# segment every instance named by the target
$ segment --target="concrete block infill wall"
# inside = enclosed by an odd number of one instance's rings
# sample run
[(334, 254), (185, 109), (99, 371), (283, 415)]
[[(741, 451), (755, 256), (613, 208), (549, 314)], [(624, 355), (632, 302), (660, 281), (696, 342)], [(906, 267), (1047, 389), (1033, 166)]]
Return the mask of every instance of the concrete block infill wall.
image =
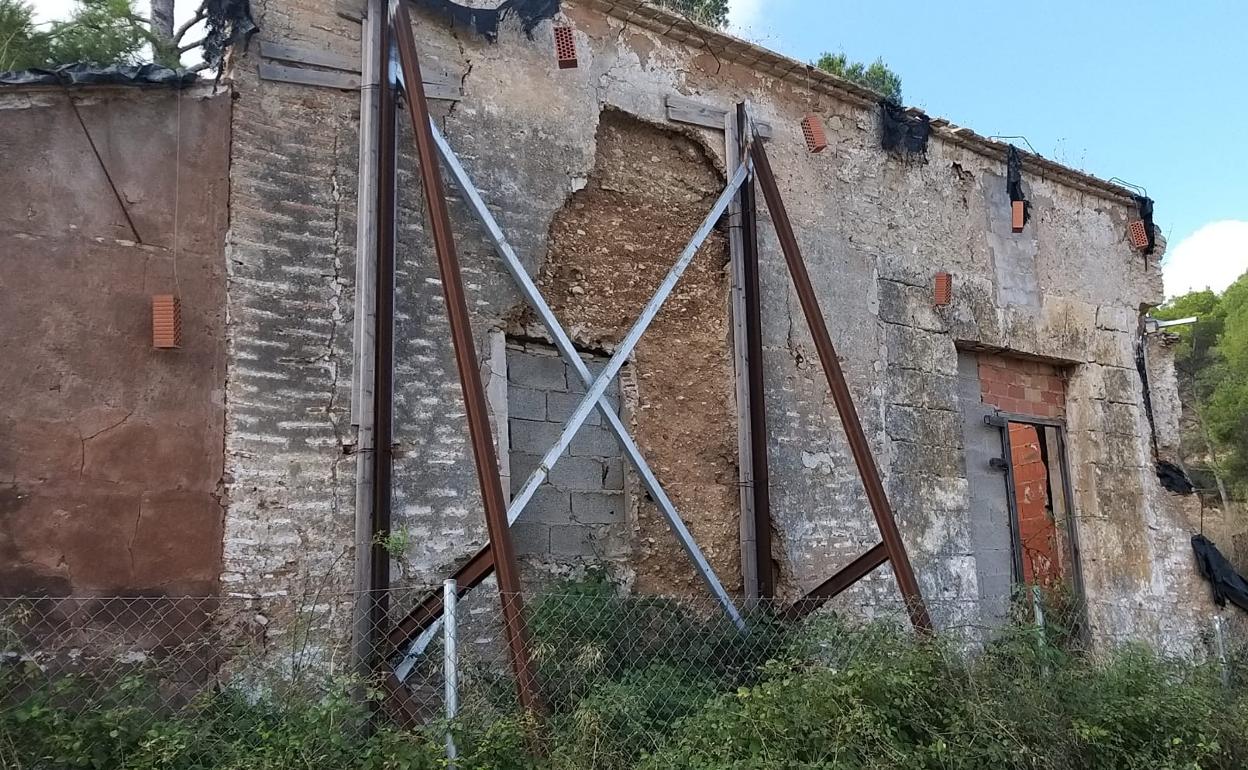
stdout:
[[(582, 427), (512, 529), (519, 555), (536, 564), (579, 562), (594, 563), (620, 558), (627, 545), (627, 534), (622, 455), (615, 438), (603, 424), (600, 414), (595, 410)], [(557, 439), (586, 389), (576, 372), (549, 347), (529, 344), (507, 347), (509, 462), (514, 489), (519, 489)], [(618, 379), (606, 392), (614, 408), (619, 409)], [(586, 356), (595, 375), (601, 371), (606, 360)]]

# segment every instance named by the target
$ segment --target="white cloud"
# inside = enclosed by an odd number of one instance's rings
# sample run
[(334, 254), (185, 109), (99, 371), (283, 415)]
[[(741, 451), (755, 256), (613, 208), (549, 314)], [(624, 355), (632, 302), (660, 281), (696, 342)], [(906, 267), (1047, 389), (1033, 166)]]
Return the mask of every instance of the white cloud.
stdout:
[(1168, 251), (1163, 270), (1166, 294), (1173, 297), (1195, 290), (1212, 289), (1220, 292), (1248, 270), (1248, 221), (1222, 220), (1205, 225)]
[(731, 34), (744, 38), (748, 38), (757, 30), (753, 29), (761, 19), (764, 0), (729, 0), (728, 19), (728, 26)]

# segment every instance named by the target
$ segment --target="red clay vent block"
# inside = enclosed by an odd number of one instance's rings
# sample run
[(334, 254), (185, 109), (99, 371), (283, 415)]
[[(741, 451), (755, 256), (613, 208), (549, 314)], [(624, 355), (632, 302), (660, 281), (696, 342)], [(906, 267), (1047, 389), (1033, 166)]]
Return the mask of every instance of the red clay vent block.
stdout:
[(1012, 231), (1015, 233), (1021, 233), (1024, 229), (1026, 217), (1025, 210), (1025, 201), (1012, 201)]
[(947, 306), (952, 302), (953, 278), (951, 274), (946, 272), (938, 272), (935, 277), (934, 298), (934, 304), (937, 306)]
[(803, 118), (801, 125), (808, 149), (811, 153), (818, 153), (827, 148), (828, 144), (825, 130), (821, 119), (815, 115), (808, 115)]
[(1141, 251), (1147, 248), (1148, 244), (1148, 236), (1147, 227), (1144, 221), (1140, 220), (1131, 220), (1128, 225), (1128, 235), (1131, 245), (1136, 249)]
[(159, 349), (172, 349), (181, 347), (181, 335), (182, 329), (179, 299), (173, 295), (152, 295), (152, 323), (153, 347)]
[(577, 52), (573, 29), (567, 26), (555, 26), (554, 31), (555, 51), (560, 69), (574, 68), (578, 67)]

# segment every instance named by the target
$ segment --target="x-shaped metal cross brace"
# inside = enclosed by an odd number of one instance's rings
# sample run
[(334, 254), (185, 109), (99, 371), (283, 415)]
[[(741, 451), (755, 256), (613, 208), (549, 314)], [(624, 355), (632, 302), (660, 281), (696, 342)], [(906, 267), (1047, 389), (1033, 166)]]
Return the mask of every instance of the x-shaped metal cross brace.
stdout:
[[(556, 441), (514, 497), (507, 511), (508, 524), (514, 524), (594, 409), (598, 409), (629, 460), (636, 468), (643, 485), (663, 515), (702, 578), (738, 629), (746, 630), (743, 619), (629, 432), (605, 397), (605, 391), (616, 376), (684, 272), (749, 175), (750, 164), (742, 163), (600, 374), (595, 378), (576, 350), (574, 344), (542, 296), (448, 143), (431, 120), (431, 128), (439, 153), (503, 260), (506, 268), (541, 321), (564, 360), (575, 369), (587, 389)], [(425, 623), (413, 624), (423, 628), (395, 671), (398, 679), (403, 681), (438, 629), (437, 609), (433, 608)], [(470, 569), (483, 558), (480, 553), (466, 568)], [(404, 622), (394, 629), (403, 634)]]

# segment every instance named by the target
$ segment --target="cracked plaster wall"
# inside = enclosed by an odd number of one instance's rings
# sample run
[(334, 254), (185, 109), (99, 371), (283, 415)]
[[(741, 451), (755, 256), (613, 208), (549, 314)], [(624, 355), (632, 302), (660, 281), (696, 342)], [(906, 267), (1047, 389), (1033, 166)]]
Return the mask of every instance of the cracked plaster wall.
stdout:
[[(216, 593), (221, 563), (221, 494), (225, 363), (225, 287), (221, 253), (227, 218), (230, 95), (198, 86), (183, 92), (100, 87), (77, 89), (8, 89), (0, 98), (0, 171), (12, 191), (0, 204), (0, 344), (0, 393), (0, 595), (93, 596), (206, 596)], [(176, 351), (152, 349), (151, 294), (178, 293), (182, 309), (182, 347)]]
[[(506, 23), (495, 44), (414, 11), (423, 63), (461, 77), (464, 99), (431, 108), (532, 275), (543, 270), (552, 222), (594, 168), (599, 117), (605, 107), (699, 135), (705, 147), (722, 148), (721, 132), (668, 123), (663, 99), (674, 92), (726, 107), (745, 97), (776, 132), (768, 147), (833, 338), (924, 588), (942, 624), (973, 618), (978, 592), (957, 375), (958, 348), (980, 348), (1045, 359), (1071, 368), (1068, 409), (1077, 515), (1084, 538), (1084, 573), (1096, 634), (1109, 638), (1121, 632), (1189, 646), (1208, 614), (1206, 595), (1192, 596), (1185, 504), (1160, 488), (1155, 478), (1134, 348), (1140, 309), (1162, 300), (1158, 262), (1130, 251), (1124, 234), (1131, 206), (1025, 173), (1034, 218), (1021, 235), (1010, 232), (1003, 162), (935, 138), (924, 159), (905, 161), (880, 151), (876, 112), (771, 77), (569, 2), (561, 20), (576, 28), (579, 68), (559, 71), (553, 59), (550, 22), (537, 26), (532, 41)], [(244, 592), (295, 592), (311, 574), (349, 574), (351, 470), (341, 451), (347, 402), (352, 229), (357, 95), (256, 80), (254, 56), (238, 62), (231, 275), (231, 415), (227, 462), (233, 479), (226, 542), (227, 582)], [(395, 523), (408, 531), (411, 546), (397, 561), (404, 581), (430, 584), (485, 541), (483, 524), (441, 299), (405, 117), (402, 134)], [(760, 236), (773, 507), (783, 594), (792, 598), (827, 577), (879, 539), (765, 211)], [(463, 204), (451, 203), (479, 353), (485, 355), (487, 330), (506, 326), (520, 299)], [(256, 3), (266, 38), (358, 56), (359, 25), (285, 0)], [(884, 567), (846, 595), (840, 604), (873, 612), (897, 610), (892, 577)], [(819, 156), (806, 153), (799, 122), (810, 111), (823, 117), (831, 146)], [(933, 309), (930, 286), (937, 270), (954, 273), (954, 301)]]

